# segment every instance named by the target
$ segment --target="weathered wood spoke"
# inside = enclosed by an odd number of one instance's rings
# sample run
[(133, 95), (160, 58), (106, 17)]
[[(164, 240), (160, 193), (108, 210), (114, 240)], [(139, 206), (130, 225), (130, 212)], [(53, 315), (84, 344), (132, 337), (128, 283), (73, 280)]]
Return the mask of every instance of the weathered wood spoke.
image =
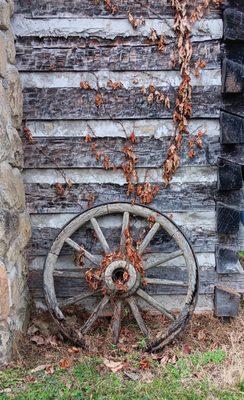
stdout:
[(143, 240), (138, 249), (138, 253), (141, 255), (145, 250), (150, 242), (153, 238), (154, 236), (157, 232), (160, 226), (160, 224), (156, 222), (152, 227)]
[(146, 279), (146, 283), (150, 285), (158, 285), (175, 286), (188, 286), (187, 283), (186, 283), (182, 281), (171, 281), (168, 279), (149, 278), (148, 278), (144, 278)]
[(91, 329), (93, 325), (99, 317), (100, 314), (103, 310), (109, 301), (111, 299), (107, 295), (103, 297), (103, 298), (95, 308), (93, 312), (88, 319), (81, 329), (81, 333), (84, 334), (85, 334)]
[(67, 243), (67, 244), (78, 252), (80, 252), (90, 261), (94, 264), (98, 266), (99, 266), (101, 261), (101, 257), (94, 255), (93, 255), (89, 252), (82, 246), (81, 246), (71, 239), (69, 238), (64, 241)]
[(87, 298), (95, 295), (99, 293), (100, 291), (99, 289), (98, 291), (92, 292), (91, 291), (89, 292), (83, 293), (67, 299), (59, 301), (59, 306), (62, 308), (72, 305), (73, 305)]
[(173, 321), (175, 320), (175, 316), (168, 310), (165, 308), (157, 301), (151, 296), (141, 289), (138, 289), (137, 291), (137, 295), (147, 302), (151, 306), (159, 311), (169, 318), (169, 319)]
[(106, 239), (104, 236), (102, 231), (96, 219), (97, 218), (93, 218), (95, 217), (91, 218), (91, 222), (96, 234), (98, 239), (100, 242), (105, 253), (110, 253), (110, 249)]
[(177, 250), (177, 251), (167, 254), (162, 255), (160, 256), (156, 259), (155, 260), (148, 263), (144, 266), (144, 270), (147, 270), (156, 267), (158, 267), (167, 262), (179, 257), (183, 255), (183, 251), (181, 250)]
[(147, 284), (158, 285), (175, 286), (188, 286), (187, 284), (182, 281), (177, 281), (164, 279), (152, 278), (148, 278), (146, 277), (145, 279)]
[(135, 297), (129, 297), (127, 300), (128, 303), (131, 309), (133, 315), (142, 333), (147, 337), (149, 333), (148, 334), (148, 330), (142, 317), (136, 301)]
[(125, 252), (126, 236), (126, 230), (128, 230), (129, 226), (129, 221), (130, 217), (128, 212), (124, 212), (123, 217), (122, 226), (121, 237), (120, 246), (120, 250), (123, 254)]
[(120, 332), (121, 326), (122, 308), (122, 306), (123, 302), (119, 299), (115, 302), (114, 311), (111, 323), (113, 340), (115, 344), (117, 344), (119, 339)]

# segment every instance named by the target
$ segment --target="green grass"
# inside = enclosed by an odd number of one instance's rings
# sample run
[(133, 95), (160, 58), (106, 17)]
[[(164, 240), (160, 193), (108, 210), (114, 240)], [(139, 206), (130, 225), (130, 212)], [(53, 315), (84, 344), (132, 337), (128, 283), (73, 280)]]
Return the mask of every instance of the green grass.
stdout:
[[(123, 372), (116, 374), (109, 372), (103, 365), (102, 360), (96, 357), (86, 357), (67, 371), (56, 366), (54, 375), (46, 375), (44, 371), (33, 373), (20, 368), (8, 369), (0, 372), (0, 399), (33, 400), (81, 400), (85, 399), (102, 400), (195, 400), (215, 399), (228, 400), (240, 400), (244, 398), (244, 384), (242, 383), (235, 387), (226, 389), (222, 389), (211, 382), (211, 368), (220, 366), (227, 359), (224, 351), (220, 349), (212, 351), (181, 356), (175, 364), (169, 363), (164, 366), (153, 363), (149, 373), (146, 369), (143, 374), (151, 374), (151, 383), (145, 383), (140, 379), (133, 381), (126, 379)], [(34, 376), (36, 381), (31, 383), (27, 377)], [(202, 373), (201, 378), (197, 377), (198, 371)], [(137, 370), (135, 374), (139, 374), (143, 371)]]

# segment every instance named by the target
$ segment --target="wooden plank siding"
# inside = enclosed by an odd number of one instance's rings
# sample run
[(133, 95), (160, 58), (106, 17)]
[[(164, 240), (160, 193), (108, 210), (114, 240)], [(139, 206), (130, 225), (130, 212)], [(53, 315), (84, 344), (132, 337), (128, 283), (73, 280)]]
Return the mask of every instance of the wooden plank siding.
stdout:
[[(78, 0), (57, 0), (54, 5), (53, 0), (15, 0), (15, 12), (19, 14), (34, 18), (38, 18), (43, 17), (48, 18), (53, 16), (60, 17), (74, 16), (87, 17), (97, 17), (106, 18), (109, 16), (109, 12), (107, 11), (103, 1), (99, 1), (83, 0), (82, 3)], [(127, 17), (128, 10), (131, 10), (135, 16), (147, 18), (155, 18), (155, 16), (162, 18), (162, 16), (173, 16), (173, 12), (172, 8), (167, 0), (163, 0), (159, 2), (155, 2), (154, 0), (142, 0), (138, 1), (130, 0), (116, 0), (117, 12), (111, 17), (116, 18), (123, 18)], [(220, 15), (220, 11), (216, 6), (212, 6), (206, 16), (208, 18), (215, 18)], [(200, 4), (202, 0), (197, 0), (194, 4)]]
[[(238, 283), (236, 277), (218, 276), (215, 270), (215, 245), (231, 246), (239, 240), (238, 234), (228, 235), (218, 235), (216, 221), (216, 202), (240, 201), (237, 192), (226, 200), (226, 192), (217, 193), (217, 166), (220, 153), (225, 154), (225, 147), (220, 142), (220, 109), (244, 117), (244, 99), (241, 94), (235, 104), (221, 93), (221, 69), (223, 24), (221, 10), (213, 7), (203, 20), (196, 23), (192, 31), (193, 53), (192, 64), (201, 59), (206, 60), (206, 66), (198, 78), (192, 75), (193, 91), (193, 117), (189, 125), (191, 132), (204, 131), (203, 149), (199, 149), (195, 158), (189, 158), (186, 142), (182, 153), (181, 166), (168, 189), (163, 188), (162, 166), (174, 129), (172, 118), (176, 93), (180, 82), (179, 66), (174, 61), (176, 46), (172, 8), (166, 0), (117, 1), (118, 11), (114, 16), (107, 12), (102, 1), (98, 4), (89, 0), (57, 0), (15, 0), (16, 11), (13, 20), (16, 42), (17, 67), (21, 72), (24, 95), (24, 117), (34, 139), (33, 145), (23, 138), (25, 167), (24, 174), (27, 204), (32, 220), (33, 232), (28, 251), (30, 259), (29, 286), (36, 302), (42, 302), (43, 296), (41, 275), (45, 258), (53, 241), (64, 225), (76, 215), (90, 207), (89, 198), (93, 196), (95, 205), (116, 201), (128, 201), (126, 183), (121, 166), (125, 159), (122, 150), (124, 145), (133, 145), (127, 139), (133, 131), (137, 137), (137, 143), (133, 146), (138, 159), (137, 163), (139, 182), (147, 181), (161, 188), (151, 205), (158, 211), (166, 213), (180, 226), (190, 240), (197, 255), (200, 267), (200, 308), (211, 309), (213, 305), (214, 286), (229, 281), (234, 290), (243, 285)], [(72, 278), (71, 273), (64, 286), (62, 276), (55, 277), (58, 296), (63, 298), (80, 293), (84, 286), (84, 281)], [(176, 243), (164, 232), (156, 235), (150, 249), (153, 253), (174, 251)], [(148, 104), (147, 95), (141, 94), (144, 87), (147, 94), (151, 83), (170, 98), (170, 109), (165, 108), (161, 103)], [(74, 235), (76, 242), (85, 244), (91, 252), (101, 251), (93, 236), (90, 226)], [(86, 134), (92, 135), (96, 150), (109, 156), (110, 162), (116, 166), (116, 170), (103, 170), (102, 160), (97, 161), (85, 139)], [(102, 222), (103, 231), (112, 247), (116, 248), (119, 238), (121, 221), (113, 219), (113, 228)], [(170, 287), (154, 290), (154, 294), (177, 303), (185, 293), (185, 289)], [(78, 272), (71, 260), (72, 250), (67, 246), (63, 246), (60, 271)], [(149, 38), (152, 27), (166, 38), (166, 52), (159, 52), (156, 45)], [(176, 278), (178, 273), (185, 277), (184, 267), (176, 263), (159, 272), (159, 276)], [(134, 31), (127, 19), (128, 8), (136, 16), (145, 17), (145, 25)], [(59, 182), (65, 186), (64, 175), (75, 183), (62, 197), (55, 191), (55, 183)], [(145, 226), (132, 226), (133, 237), (140, 237), (145, 234)], [(122, 88), (113, 90), (107, 86), (109, 80), (122, 83)], [(95, 101), (98, 91), (102, 95), (104, 103), (98, 108)], [(92, 90), (80, 89), (80, 82), (88, 82)], [(231, 155), (236, 158), (239, 150), (233, 147)]]

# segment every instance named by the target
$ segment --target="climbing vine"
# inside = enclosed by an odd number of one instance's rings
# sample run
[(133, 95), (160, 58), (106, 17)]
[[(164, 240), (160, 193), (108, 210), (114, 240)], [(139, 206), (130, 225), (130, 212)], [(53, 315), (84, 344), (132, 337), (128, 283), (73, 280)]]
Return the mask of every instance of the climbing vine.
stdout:
[[(220, 6), (223, 0), (201, 0), (195, 6), (195, 1), (187, 0), (169, 0), (174, 13), (174, 23), (173, 28), (176, 35), (176, 47), (171, 56), (172, 65), (179, 65), (181, 81), (176, 93), (172, 117), (174, 124), (174, 131), (162, 167), (162, 174), (165, 188), (169, 185), (172, 178), (180, 165), (182, 148), (187, 144), (188, 148), (187, 152), (189, 158), (194, 158), (197, 154), (197, 150), (203, 147), (204, 130), (200, 130), (190, 134), (189, 127), (189, 121), (192, 115), (192, 75), (198, 78), (202, 69), (206, 67), (206, 60), (199, 59), (193, 64), (193, 51), (191, 39), (192, 29), (195, 23), (203, 18), (210, 5)], [(138, 159), (136, 153), (137, 138), (134, 131), (128, 135), (124, 128), (123, 123), (115, 120), (120, 123), (125, 134), (126, 142), (121, 149), (124, 159), (120, 166), (110, 162), (109, 154), (97, 149), (97, 145), (93, 139), (97, 136), (93, 130), (85, 136), (85, 141), (90, 144), (90, 149), (97, 162), (101, 162), (105, 170), (121, 168), (127, 184), (127, 194), (134, 203), (137, 197), (142, 204), (150, 204), (157, 194), (160, 188), (151, 184), (147, 180), (143, 183), (139, 182), (137, 170)], [(171, 108), (170, 100), (168, 95), (155, 87), (154, 83), (150, 83), (146, 89), (143, 85), (140, 90), (141, 94), (146, 100), (149, 108), (154, 103), (161, 104), (166, 110)], [(98, 78), (94, 72), (97, 85), (94, 98), (95, 106), (99, 109), (104, 107), (110, 120), (114, 120), (106, 108), (106, 103)], [(159, 35), (153, 27), (148, 38), (151, 43), (157, 46), (158, 52), (165, 52), (167, 41), (163, 35)], [(73, 183), (61, 170), (66, 186), (57, 182), (54, 186), (56, 193), (61, 196), (65, 196), (72, 187)], [(109, 0), (95, 0), (97, 4), (102, 2), (106, 11), (114, 16), (119, 10), (115, 1)], [(140, 26), (145, 25), (144, 17), (135, 17), (128, 9), (128, 20), (134, 29), (140, 31)], [(123, 83), (110, 80), (106, 83), (109, 89), (115, 91), (123, 89)], [(29, 143), (35, 143), (28, 127), (24, 124), (23, 131)], [(79, 84), (82, 90), (94, 90), (89, 82), (83, 81)], [(89, 193), (89, 206), (94, 199), (93, 195)], [(139, 83), (135, 79), (132, 83)]]

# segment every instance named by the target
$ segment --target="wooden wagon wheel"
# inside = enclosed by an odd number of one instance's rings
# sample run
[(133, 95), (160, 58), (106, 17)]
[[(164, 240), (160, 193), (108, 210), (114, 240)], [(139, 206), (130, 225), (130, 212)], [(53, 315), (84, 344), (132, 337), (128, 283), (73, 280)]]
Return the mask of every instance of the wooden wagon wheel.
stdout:
[[(44, 289), (45, 297), (50, 313), (65, 336), (77, 344), (84, 345), (84, 335), (88, 333), (108, 303), (112, 304), (114, 308), (111, 326), (114, 342), (118, 342), (120, 332), (123, 304), (127, 303), (141, 331), (148, 339), (147, 351), (154, 351), (168, 344), (185, 326), (195, 307), (198, 289), (198, 271), (196, 259), (190, 244), (180, 229), (166, 216), (147, 207), (128, 203), (111, 203), (104, 205), (98, 206), (84, 212), (69, 222), (63, 229), (54, 242), (47, 256), (44, 268)], [(63, 245), (70, 247), (84, 256), (94, 267), (94, 274), (90, 269), (89, 276), (90, 280), (94, 279), (97, 283), (93, 286), (94, 291), (90, 290), (58, 302), (55, 291), (54, 278), (55, 267)], [(77, 304), (83, 300), (98, 294), (102, 296), (91, 314), (82, 327), (78, 330), (71, 329), (61, 309), (73, 304)], [(186, 295), (180, 312), (176, 314), (150, 294), (147, 289), (152, 285), (166, 285), (186, 287)], [(153, 309), (167, 317), (171, 322), (170, 326), (156, 339), (149, 338), (149, 331), (142, 316), (138, 303), (139, 299), (144, 301)], [(178, 281), (148, 277), (149, 271), (163, 269), (167, 263), (177, 259), (179, 256), (184, 258), (188, 276), (187, 280)], [(109, 243), (105, 237), (99, 224), (99, 218), (115, 214), (121, 214), (120, 240), (116, 252), (112, 253)], [(158, 254), (156, 259), (146, 260), (146, 252), (151, 242), (162, 228), (178, 247), (171, 252)], [(78, 229), (82, 229), (86, 224), (90, 224), (102, 248), (103, 255), (93, 254), (82, 245), (70, 238)], [(150, 226), (139, 244), (134, 247), (130, 234), (130, 222), (132, 218), (146, 221), (150, 221)]]

